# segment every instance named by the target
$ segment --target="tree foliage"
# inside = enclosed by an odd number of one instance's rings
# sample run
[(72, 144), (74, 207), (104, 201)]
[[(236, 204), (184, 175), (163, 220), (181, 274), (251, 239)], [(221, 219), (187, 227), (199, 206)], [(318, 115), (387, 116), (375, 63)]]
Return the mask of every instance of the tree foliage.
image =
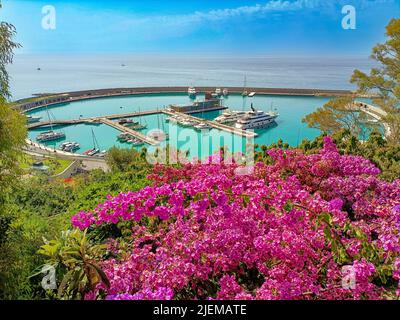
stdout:
[[(9, 85), (9, 76), (6, 69), (6, 65), (12, 63), (13, 59), (13, 52), (15, 49), (20, 47), (20, 45), (12, 40), (16, 33), (15, 27), (7, 22), (0, 22), (0, 96), (4, 98), (10, 98)], [(0, 3), (0, 9), (2, 8), (1, 1)]]
[(12, 109), (5, 99), (10, 96), (9, 89), (8, 76), (6, 68), (7, 64), (12, 62), (13, 56), (13, 51), (18, 45), (12, 41), (15, 31), (13, 26), (2, 21), (0, 24), (0, 207), (4, 200), (5, 191), (9, 189), (10, 183), (18, 172), (18, 161), (21, 155), (20, 148), (24, 145), (26, 136), (26, 128), (25, 130), (26, 118), (17, 111)]
[[(16, 215), (11, 206), (7, 204), (7, 200), (11, 193), (12, 189), (16, 187), (17, 178), (20, 173), (18, 162), (21, 158), (21, 149), (25, 143), (26, 133), (26, 119), (17, 111), (13, 109), (7, 100), (10, 96), (9, 85), (9, 77), (5, 66), (13, 61), (13, 50), (19, 46), (12, 39), (15, 34), (15, 30), (13, 26), (5, 22), (0, 22), (0, 249), (2, 256), (6, 257), (12, 254), (13, 248), (8, 241), (9, 229), (15, 221)], [(4, 259), (0, 259), (0, 297), (7, 286), (5, 280), (8, 271), (14, 267), (11, 260), (8, 265), (2, 263)]]
[(326, 103), (323, 107), (319, 108), (314, 112), (306, 116), (302, 121), (305, 122), (311, 127), (318, 129), (327, 134), (332, 134), (339, 131), (344, 128), (349, 131), (354, 135), (362, 137), (365, 136), (366, 130), (372, 126), (372, 124), (368, 124), (366, 114), (357, 110), (353, 107), (354, 103), (354, 99), (351, 97), (340, 97)]
[[(383, 117), (382, 121), (388, 124), (391, 130), (391, 134), (388, 138), (391, 143), (398, 143), (400, 135), (400, 28), (400, 19), (392, 19), (386, 28), (386, 35), (388, 39), (385, 43), (376, 45), (373, 49), (371, 58), (378, 63), (378, 67), (372, 68), (369, 75), (359, 70), (355, 70), (350, 82), (356, 84), (358, 89), (358, 93), (367, 94), (371, 94), (377, 97), (373, 99), (373, 103), (387, 112), (387, 116)], [(354, 116), (352, 112), (348, 110), (347, 106), (351, 98), (340, 98), (330, 102), (322, 108), (307, 116), (304, 120), (310, 127), (318, 128), (326, 133), (331, 134), (342, 129), (350, 130), (353, 134), (358, 135), (355, 129), (360, 127), (360, 122), (364, 124), (361, 113), (357, 112), (358, 116)]]
[(70, 299), (83, 298), (86, 294), (95, 288), (100, 283), (107, 287), (110, 285), (109, 280), (96, 261), (100, 259), (106, 252), (107, 246), (99, 244), (93, 244), (86, 236), (86, 232), (81, 232), (76, 230), (62, 232), (60, 239), (48, 241), (39, 249), (38, 253), (47, 257), (47, 263), (58, 269), (62, 276), (62, 279), (58, 286), (57, 298), (62, 299)]
[(397, 143), (400, 136), (400, 49), (400, 19), (392, 19), (386, 28), (387, 41), (374, 47), (371, 58), (379, 63), (379, 67), (371, 69), (370, 74), (368, 75), (358, 70), (355, 71), (350, 82), (357, 84), (359, 92), (366, 93), (372, 92), (378, 94), (378, 98), (374, 99), (374, 103), (386, 111), (388, 115), (383, 120), (391, 126), (392, 134), (390, 138), (393, 142)]

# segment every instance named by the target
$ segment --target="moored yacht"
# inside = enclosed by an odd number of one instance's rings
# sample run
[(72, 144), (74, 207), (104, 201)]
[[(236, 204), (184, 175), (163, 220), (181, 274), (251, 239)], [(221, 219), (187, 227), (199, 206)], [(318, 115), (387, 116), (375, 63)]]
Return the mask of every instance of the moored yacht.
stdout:
[(226, 110), (228, 111), (224, 111), (220, 116), (215, 119), (215, 121), (220, 123), (223, 124), (231, 124), (236, 122), (243, 117), (247, 113), (244, 111), (240, 111)]
[(125, 132), (120, 134), (119, 134), (117, 138), (118, 140), (118, 141), (122, 142), (126, 142), (130, 139), (131, 135), (129, 133)]
[(118, 123), (121, 125), (128, 126), (130, 125), (139, 123), (139, 122), (131, 120), (132, 119), (120, 119), (122, 120), (118, 120)]
[(93, 156), (99, 153), (101, 151), (97, 148), (92, 148), (94, 149), (90, 149), (84, 152), (83, 155), (92, 156)]
[(133, 145), (134, 146), (140, 146), (144, 145), (144, 142), (141, 140), (135, 137), (133, 137), (127, 141), (129, 143)]
[(138, 130), (138, 131), (142, 130), (147, 129), (147, 125), (145, 124), (136, 123), (129, 125), (125, 125), (125, 127), (127, 127), (133, 130)]
[(169, 140), (169, 134), (164, 132), (163, 130), (154, 130), (148, 134), (149, 137), (155, 140), (160, 142), (164, 141)]
[(40, 121), (42, 117), (38, 117), (38, 116), (36, 117), (29, 115), (28, 114), (27, 119), (29, 124), (38, 122)]
[(267, 127), (273, 123), (278, 116), (278, 113), (274, 112), (266, 112), (258, 110), (256, 110), (252, 105), (251, 107), (251, 111), (246, 113), (246, 115), (236, 122), (235, 127), (235, 128), (244, 130), (251, 129), (258, 129)]
[(196, 89), (193, 87), (189, 87), (188, 90), (188, 94), (191, 99), (197, 98), (196, 97), (196, 93), (197, 95)]
[(229, 95), (229, 92), (227, 88), (224, 88), (222, 92), (223, 96), (226, 97)]
[(208, 124), (203, 122), (200, 123), (194, 126), (195, 129), (200, 130), (205, 130), (213, 128)]
[(62, 132), (52, 131), (48, 131), (40, 134), (36, 137), (36, 140), (40, 142), (44, 142), (57, 140), (65, 138), (65, 134)]
[(80, 149), (80, 144), (76, 142), (65, 142), (60, 145), (59, 149), (66, 152), (72, 152), (77, 150)]

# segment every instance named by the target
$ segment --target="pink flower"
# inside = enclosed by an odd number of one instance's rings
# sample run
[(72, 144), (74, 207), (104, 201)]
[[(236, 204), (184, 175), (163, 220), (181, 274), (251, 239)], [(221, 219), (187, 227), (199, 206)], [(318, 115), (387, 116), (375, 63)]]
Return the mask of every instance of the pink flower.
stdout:
[[(400, 235), (399, 228), (400, 206), (400, 180), (391, 183), (380, 180), (377, 176), (379, 170), (369, 161), (360, 157), (340, 155), (331, 138), (326, 136), (324, 147), (318, 154), (306, 155), (297, 150), (267, 150), (274, 164), (257, 163), (250, 175), (236, 175), (236, 163), (224, 164), (218, 154), (205, 165), (193, 163), (180, 168), (155, 166), (151, 185), (136, 192), (122, 193), (114, 197), (109, 197), (90, 212), (79, 211), (71, 220), (73, 226), (82, 229), (125, 221), (133, 228), (131, 241), (119, 239), (108, 242), (114, 257), (99, 262), (110, 281), (110, 288), (98, 287), (86, 297), (95, 298), (102, 289), (110, 299), (342, 299), (382, 299), (389, 289), (376, 280), (382, 271), (370, 261), (382, 261), (382, 265), (393, 271), (393, 279), (400, 280)], [(344, 263), (353, 268), (356, 284), (354, 289), (342, 288), (342, 268)], [(118, 247), (119, 242), (124, 243), (123, 250)], [(161, 219), (152, 219), (148, 225), (146, 217)]]

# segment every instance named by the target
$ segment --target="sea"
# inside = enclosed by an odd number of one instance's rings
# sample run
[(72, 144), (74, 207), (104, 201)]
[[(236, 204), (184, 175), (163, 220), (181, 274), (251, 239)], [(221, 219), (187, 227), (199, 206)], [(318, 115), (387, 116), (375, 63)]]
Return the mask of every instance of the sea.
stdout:
[(368, 71), (374, 64), (367, 56), (353, 57), (331, 57), (327, 56), (311, 57), (285, 57), (269, 56), (261, 57), (191, 56), (179, 55), (164, 56), (150, 55), (146, 56), (128, 55), (29, 55), (21, 54), (15, 56), (14, 63), (7, 67), (11, 77), (11, 91), (15, 100), (31, 96), (33, 94), (72, 91), (103, 88), (153, 86), (240, 86), (257, 87), (290, 88), (341, 89), (355, 89), (349, 82), (354, 69)]

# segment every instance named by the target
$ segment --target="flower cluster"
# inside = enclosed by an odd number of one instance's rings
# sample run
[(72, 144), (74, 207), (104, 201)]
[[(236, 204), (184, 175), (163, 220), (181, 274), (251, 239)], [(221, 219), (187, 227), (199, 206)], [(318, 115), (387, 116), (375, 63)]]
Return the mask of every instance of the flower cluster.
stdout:
[[(81, 212), (72, 218), (72, 224), (82, 230), (105, 224), (116, 224), (122, 221), (132, 222), (133, 237), (128, 250), (100, 263), (110, 281), (110, 288), (100, 286), (95, 290), (105, 290), (109, 299), (380, 299), (395, 292), (389, 285), (400, 278), (400, 181), (388, 183), (378, 179), (379, 170), (369, 161), (359, 157), (340, 155), (329, 136), (319, 154), (306, 155), (296, 150), (268, 150), (274, 164), (257, 163), (251, 175), (235, 175), (236, 164), (217, 164), (213, 161), (206, 165), (188, 164), (181, 168), (157, 166), (151, 177), (155, 183), (137, 192), (122, 193), (115, 197), (110, 197), (91, 212)], [(354, 269), (355, 285), (349, 288), (342, 285), (344, 265)]]

